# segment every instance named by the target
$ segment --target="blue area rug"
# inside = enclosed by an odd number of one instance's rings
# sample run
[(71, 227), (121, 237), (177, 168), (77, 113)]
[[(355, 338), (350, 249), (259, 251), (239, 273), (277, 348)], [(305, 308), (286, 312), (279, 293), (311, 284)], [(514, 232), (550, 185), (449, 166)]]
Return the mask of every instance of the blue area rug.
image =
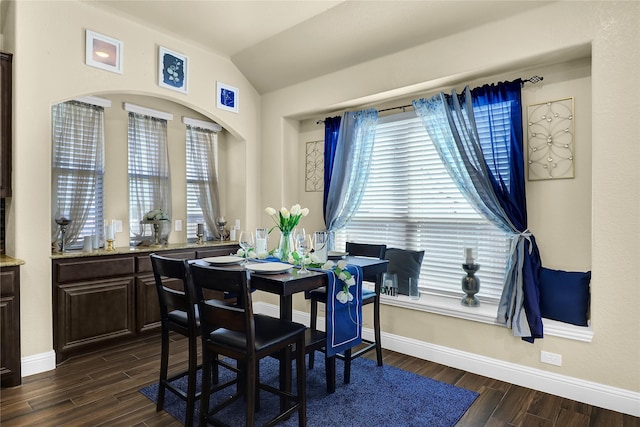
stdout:
[[(316, 366), (311, 370), (307, 370), (307, 415), (309, 427), (322, 427), (343, 425), (369, 427), (379, 426), (428, 427), (453, 427), (476, 399), (477, 393), (390, 366), (377, 367), (375, 361), (359, 358), (352, 361), (351, 384), (343, 384), (342, 363), (337, 361), (336, 391), (332, 394), (327, 393), (324, 372), (324, 358), (320, 355), (316, 360)], [(256, 416), (256, 425), (262, 425), (278, 413), (279, 399), (270, 393), (261, 391), (261, 410)], [(231, 426), (245, 426), (244, 403), (241, 399), (217, 415)], [(262, 381), (277, 386), (278, 370), (279, 363), (276, 359), (266, 358), (261, 361), (260, 372)], [(164, 410), (183, 422), (186, 404), (172, 393), (166, 391)], [(157, 383), (139, 390), (155, 403), (157, 396)], [(297, 413), (288, 420), (278, 425), (297, 427)], [(231, 373), (221, 367), (220, 380), (231, 378)], [(212, 405), (220, 399), (215, 394), (211, 399)], [(196, 402), (196, 420), (197, 425), (199, 402)], [(180, 379), (181, 384), (186, 390), (186, 379)]]

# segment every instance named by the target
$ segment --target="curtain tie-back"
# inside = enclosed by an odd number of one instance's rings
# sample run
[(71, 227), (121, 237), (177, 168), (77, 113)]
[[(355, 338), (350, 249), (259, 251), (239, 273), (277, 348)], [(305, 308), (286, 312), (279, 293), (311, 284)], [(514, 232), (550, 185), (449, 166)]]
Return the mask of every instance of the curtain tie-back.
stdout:
[(532, 234), (528, 229), (528, 228), (523, 231), (513, 235), (514, 238), (519, 238), (521, 237), (525, 239), (529, 242), (529, 253), (531, 256), (533, 249), (533, 244), (531, 239), (532, 235)]

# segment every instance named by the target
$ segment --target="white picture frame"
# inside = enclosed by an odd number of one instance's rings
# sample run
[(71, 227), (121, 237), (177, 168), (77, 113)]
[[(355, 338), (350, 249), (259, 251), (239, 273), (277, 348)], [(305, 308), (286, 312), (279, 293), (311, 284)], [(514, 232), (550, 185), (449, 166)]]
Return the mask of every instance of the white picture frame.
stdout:
[(188, 93), (188, 57), (179, 53), (160, 46), (158, 52), (158, 85), (161, 87), (178, 91), (184, 93)]
[(123, 74), (123, 63), (122, 59), (123, 55), (123, 43), (119, 40), (113, 38), (87, 29), (86, 32), (85, 55), (85, 64), (89, 66), (116, 73)]
[(217, 82), (216, 91), (216, 104), (218, 109), (234, 112), (234, 113), (238, 113), (239, 109), (239, 89), (237, 88), (221, 82)]

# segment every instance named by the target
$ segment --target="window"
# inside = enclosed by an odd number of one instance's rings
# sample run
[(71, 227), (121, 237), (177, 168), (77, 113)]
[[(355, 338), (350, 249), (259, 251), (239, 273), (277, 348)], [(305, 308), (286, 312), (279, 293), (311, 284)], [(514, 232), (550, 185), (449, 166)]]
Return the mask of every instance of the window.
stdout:
[(188, 240), (195, 240), (196, 230), (198, 223), (206, 224), (206, 238), (211, 239), (216, 235), (211, 228), (215, 224), (214, 220), (219, 207), (217, 176), (217, 131), (221, 129), (213, 123), (209, 123), (210, 130), (199, 126), (186, 125), (186, 167), (187, 189), (187, 232)]
[[(150, 236), (150, 231), (144, 229), (140, 222), (146, 213), (155, 209), (162, 209), (170, 218), (171, 200), (170, 174), (167, 141), (167, 120), (153, 117), (129, 111), (128, 142), (129, 205), (130, 235), (131, 243), (135, 245)], [(165, 239), (170, 229), (170, 223), (168, 222), (161, 227), (160, 236)]]
[(66, 247), (80, 247), (85, 236), (102, 236), (103, 228), (104, 125), (104, 107), (76, 101), (70, 101), (53, 106), (52, 113), (52, 214), (52, 235), (57, 239), (58, 227), (53, 220), (61, 216), (67, 217), (73, 221), (67, 229)]
[[(376, 243), (383, 242), (392, 247), (425, 251), (420, 278), (420, 287), (422, 292), (448, 296), (462, 296), (461, 282), (464, 272), (461, 267), (465, 244), (472, 242), (477, 245), (480, 268), (481, 288), (478, 298), (498, 302), (502, 291), (510, 243), (509, 236), (487, 221), (471, 207), (447, 173), (420, 119), (412, 111), (380, 118), (377, 126), (369, 179), (359, 209), (347, 226), (336, 234), (337, 247), (343, 247), (346, 241)], [(482, 133), (482, 125), (478, 122), (478, 128)]]

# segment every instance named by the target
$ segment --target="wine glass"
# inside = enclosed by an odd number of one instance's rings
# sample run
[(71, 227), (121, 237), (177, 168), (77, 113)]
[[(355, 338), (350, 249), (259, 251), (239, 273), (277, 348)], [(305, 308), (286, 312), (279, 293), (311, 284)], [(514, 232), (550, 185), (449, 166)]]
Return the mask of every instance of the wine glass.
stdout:
[(239, 242), (240, 247), (244, 250), (244, 259), (242, 264), (246, 266), (249, 251), (254, 248), (255, 243), (253, 233), (250, 231), (240, 231)]
[(296, 240), (296, 247), (297, 251), (301, 257), (300, 261), (301, 267), (298, 273), (301, 274), (305, 274), (309, 272), (309, 271), (306, 267), (305, 259), (311, 250), (312, 248), (312, 236), (309, 234), (305, 234), (300, 238)]
[(304, 228), (300, 227), (294, 229), (292, 234), (294, 241), (294, 243), (297, 248), (298, 240), (304, 240), (306, 233)]

